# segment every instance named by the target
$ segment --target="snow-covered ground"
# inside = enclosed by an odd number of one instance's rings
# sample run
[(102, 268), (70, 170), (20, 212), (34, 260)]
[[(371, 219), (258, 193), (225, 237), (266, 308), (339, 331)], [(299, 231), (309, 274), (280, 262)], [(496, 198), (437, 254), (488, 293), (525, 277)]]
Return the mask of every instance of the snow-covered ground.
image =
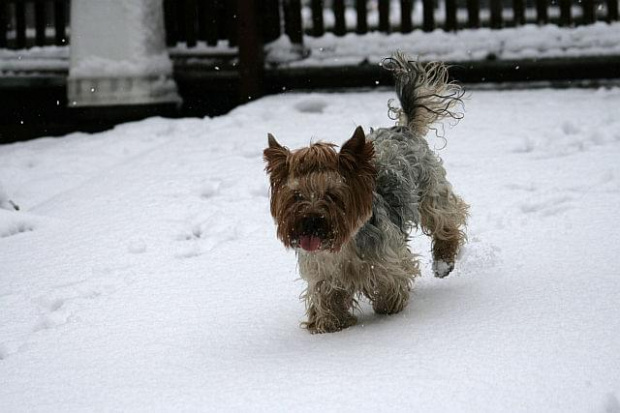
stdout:
[[(468, 243), (452, 276), (442, 280), (431, 277), (429, 242), (416, 234), (410, 245), (421, 254), (423, 273), (407, 310), (392, 317), (374, 315), (367, 304), (362, 305), (359, 325), (339, 333), (313, 336), (298, 327), (305, 311), (298, 297), (304, 286), (297, 276), (294, 253), (285, 251), (276, 239), (268, 209), (267, 180), (263, 172), (262, 151), (269, 131), (291, 148), (306, 144), (312, 138), (344, 142), (356, 126), (388, 126), (386, 102), (393, 92), (287, 94), (265, 98), (216, 119), (147, 120), (95, 135), (79, 134), (0, 146), (0, 286), (0, 412), (170, 411), (441, 412), (620, 412), (620, 219), (620, 88), (595, 90), (471, 91), (463, 122), (446, 130), (447, 147), (440, 151), (456, 189), (472, 206)], [(430, 143), (439, 148), (444, 142), (431, 136)], [(22, 208), (13, 211), (9, 199)]]

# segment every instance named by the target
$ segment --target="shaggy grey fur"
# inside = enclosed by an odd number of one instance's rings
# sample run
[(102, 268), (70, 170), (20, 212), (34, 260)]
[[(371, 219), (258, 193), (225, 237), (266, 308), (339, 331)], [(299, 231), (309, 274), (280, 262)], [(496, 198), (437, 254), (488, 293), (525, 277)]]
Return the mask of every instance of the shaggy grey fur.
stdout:
[(301, 277), (309, 283), (304, 296), (306, 303), (308, 319), (303, 325), (314, 333), (333, 332), (355, 324), (356, 318), (349, 312), (359, 293), (371, 299), (375, 312), (383, 314), (397, 313), (407, 305), (414, 279), (419, 275), (419, 264), (407, 245), (408, 236), (412, 229), (419, 228), (432, 237), (434, 262), (433, 269), (437, 277), (445, 277), (453, 268), (458, 249), (465, 241), (464, 229), (468, 207), (452, 190), (441, 161), (429, 147), (425, 137), (433, 123), (447, 117), (458, 119), (463, 116), (453, 109), (461, 103), (462, 89), (448, 80), (447, 68), (439, 63), (431, 63), (425, 66), (410, 60), (403, 54), (396, 54), (383, 65), (394, 74), (397, 94), (403, 108), (398, 110), (399, 126), (372, 131), (366, 138), (373, 142), (375, 153), (376, 181), (371, 218), (361, 225), (354, 238), (337, 252), (297, 250)]
[(398, 229), (401, 236), (407, 238), (412, 229), (421, 227), (420, 203), (422, 198), (427, 197), (442, 204), (451, 202), (440, 198), (443, 193), (451, 193), (452, 188), (446, 177), (446, 173), (441, 161), (429, 147), (425, 137), (433, 123), (447, 117), (458, 120), (464, 115), (454, 108), (462, 104), (463, 90), (456, 84), (448, 82), (447, 68), (443, 64), (435, 62), (430, 63), (425, 67), (398, 52), (395, 56), (384, 61), (384, 67), (393, 72), (395, 79), (395, 90), (402, 108), (396, 110), (401, 126), (373, 130), (366, 138), (374, 143), (377, 173), (376, 188), (373, 205), (373, 216), (361, 229), (354, 240), (361, 249), (380, 255), (385, 239), (386, 228), (393, 226)]

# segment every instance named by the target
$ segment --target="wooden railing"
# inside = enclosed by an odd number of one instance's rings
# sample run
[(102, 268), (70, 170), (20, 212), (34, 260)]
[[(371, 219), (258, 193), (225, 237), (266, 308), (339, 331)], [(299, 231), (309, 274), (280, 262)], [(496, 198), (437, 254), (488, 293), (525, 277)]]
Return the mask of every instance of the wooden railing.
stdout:
[[(164, 0), (164, 10), (166, 33), (166, 39), (168, 46), (174, 46), (182, 42), (188, 47), (195, 47), (199, 41), (203, 41), (209, 46), (216, 46), (220, 40), (227, 41), (228, 46), (233, 47), (238, 46), (238, 26), (240, 13), (248, 12), (244, 6), (240, 9), (239, 5), (245, 3), (235, 0)], [(280, 0), (264, 0), (257, 3), (257, 12), (260, 16), (262, 29), (261, 34), (265, 42), (273, 41), (281, 35), (280, 20)]]
[[(612, 22), (619, 21), (617, 0), (263, 0), (256, 3), (261, 42), (266, 43), (276, 39), (284, 32), (295, 44), (303, 43), (303, 35), (321, 37), (328, 31), (340, 36), (353, 32), (363, 34), (371, 31), (408, 33), (418, 29), (425, 31), (440, 29), (452, 31), (468, 28), (490, 27), (494, 29), (519, 26), (527, 23), (554, 24), (561, 26), (585, 25), (600, 21)], [(164, 0), (164, 9), (167, 45), (172, 46), (183, 44), (191, 48), (202, 42), (213, 47), (223, 40), (231, 47), (238, 46), (239, 41), (238, 17), (246, 11), (246, 2), (235, 0)], [(69, 0), (0, 0), (0, 48), (18, 49), (49, 45), (66, 45), (69, 41)], [(345, 18), (353, 13), (356, 19), (353, 23)], [(395, 19), (390, 14), (395, 12), (400, 16)], [(326, 25), (325, 16), (329, 17), (330, 23)]]
[(68, 44), (69, 10), (70, 0), (0, 0), (0, 48), (21, 49), (37, 46), (56, 45), (60, 46)]
[[(408, 33), (418, 28), (426, 32), (438, 29), (453, 31), (465, 28), (489, 27), (494, 29), (519, 26), (527, 23), (544, 24), (556, 24), (563, 27), (575, 25), (591, 24), (597, 21), (618, 22), (618, 0), (459, 0), (376, 0), (370, 2), (366, 0), (307, 0), (300, 3), (311, 11), (311, 24), (306, 30), (309, 35), (319, 37), (329, 30), (339, 37), (350, 32), (361, 34), (371, 31)], [(356, 20), (353, 30), (346, 22), (345, 17), (347, 9), (355, 12)], [(371, 28), (368, 19), (370, 5), (378, 15), (378, 24)], [(326, 28), (324, 22), (326, 12), (333, 13), (333, 26)], [(396, 24), (389, 14), (396, 9), (401, 18)], [(413, 15), (421, 15), (419, 21), (414, 21)], [(414, 11), (421, 7), (421, 12), (414, 13)]]
[[(563, 27), (592, 24), (598, 21), (618, 22), (618, 0), (307, 0), (267, 0), (259, 2), (258, 12), (263, 42), (269, 42), (281, 35), (281, 17), (284, 22), (284, 33), (290, 37), (292, 43), (303, 43), (303, 34), (321, 38), (328, 31), (340, 36), (350, 33), (364, 34), (372, 31), (409, 33), (415, 30), (432, 31), (436, 29), (455, 31), (467, 28), (474, 29), (484, 27), (495, 29), (518, 26), (530, 23), (542, 25), (553, 24)], [(167, 37), (169, 46), (183, 43), (192, 48), (201, 39), (209, 45), (216, 45), (219, 40), (227, 40), (230, 46), (237, 46), (237, 32), (236, 21), (239, 13), (243, 13), (236, 0), (165, 0)], [(356, 16), (353, 25), (350, 20), (352, 13)], [(395, 12), (400, 16), (395, 20), (391, 14)], [(330, 23), (325, 22), (325, 16), (329, 17)], [(280, 4), (284, 15), (280, 17)], [(301, 17), (310, 15), (305, 20)]]

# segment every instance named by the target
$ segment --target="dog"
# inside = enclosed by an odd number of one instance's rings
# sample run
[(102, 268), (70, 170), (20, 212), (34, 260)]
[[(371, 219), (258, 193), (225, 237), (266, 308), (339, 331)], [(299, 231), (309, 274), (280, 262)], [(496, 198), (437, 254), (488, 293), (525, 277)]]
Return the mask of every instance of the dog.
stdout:
[(307, 320), (301, 324), (312, 333), (336, 332), (356, 324), (357, 318), (351, 313), (361, 296), (368, 298), (377, 314), (394, 314), (403, 310), (408, 302), (415, 278), (420, 275), (419, 261), (407, 245), (410, 232), (419, 228), (432, 239), (433, 270), (436, 277), (444, 278), (453, 270), (459, 249), (466, 241), (465, 227), (469, 207), (453, 190), (440, 159), (429, 147), (425, 137), (435, 123), (446, 118), (460, 119), (464, 93), (461, 86), (448, 80), (448, 68), (440, 62), (422, 64), (399, 52), (383, 61), (383, 67), (392, 72), (401, 108), (396, 110), (398, 122), (394, 127), (371, 130), (368, 137), (360, 126), (337, 152), (334, 144), (321, 142), (293, 151), (279, 144), (273, 134), (268, 134), (268, 146), (264, 151), (265, 168), (270, 180), (270, 210), (276, 224), (278, 237), (285, 247), (295, 249), (301, 278), (308, 283), (302, 297), (305, 301)]

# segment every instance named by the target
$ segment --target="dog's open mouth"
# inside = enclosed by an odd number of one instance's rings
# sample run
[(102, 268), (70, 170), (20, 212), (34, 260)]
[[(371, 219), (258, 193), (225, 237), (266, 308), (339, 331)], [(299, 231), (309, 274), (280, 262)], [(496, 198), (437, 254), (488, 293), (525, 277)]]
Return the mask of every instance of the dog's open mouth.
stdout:
[(317, 251), (321, 246), (322, 242), (321, 238), (315, 235), (302, 235), (299, 239), (299, 244), (301, 248), (307, 251), (312, 252)]

